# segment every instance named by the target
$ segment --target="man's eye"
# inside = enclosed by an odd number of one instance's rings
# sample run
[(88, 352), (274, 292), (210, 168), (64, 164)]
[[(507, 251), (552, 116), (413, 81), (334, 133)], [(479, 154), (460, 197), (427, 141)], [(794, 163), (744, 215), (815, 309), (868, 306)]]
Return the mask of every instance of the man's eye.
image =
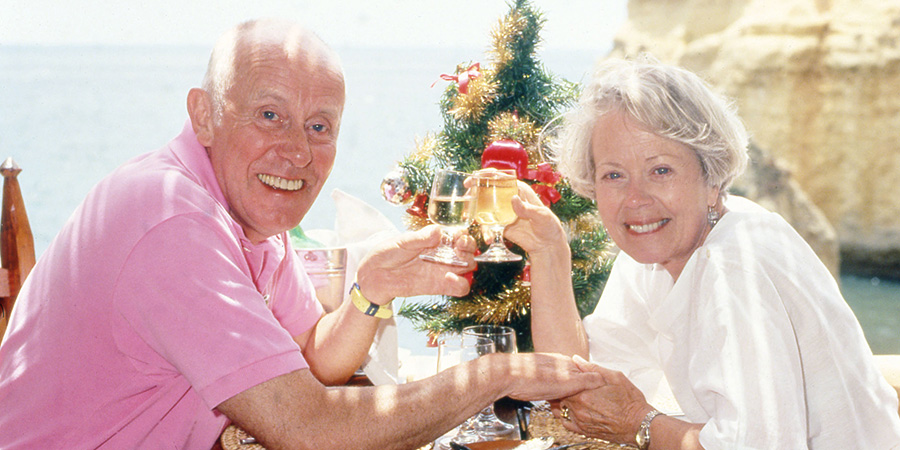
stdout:
[(264, 118), (268, 120), (275, 120), (278, 118), (277, 114), (271, 111), (265, 111), (262, 113)]
[(327, 131), (327, 126), (323, 124), (315, 124), (310, 127), (314, 130), (314, 131), (322, 133)]

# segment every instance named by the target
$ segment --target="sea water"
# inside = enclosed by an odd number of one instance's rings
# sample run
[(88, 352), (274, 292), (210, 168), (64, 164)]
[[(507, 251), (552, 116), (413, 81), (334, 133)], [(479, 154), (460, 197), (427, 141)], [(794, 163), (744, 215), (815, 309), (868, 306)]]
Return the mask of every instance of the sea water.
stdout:
[[(187, 118), (185, 102), (188, 89), (198, 86), (205, 70), (209, 48), (181, 47), (0, 46), (0, 157), (12, 156), (24, 170), (19, 177), (39, 256), (92, 186), (113, 169), (134, 156), (159, 148), (179, 133)], [(436, 49), (339, 48), (345, 71), (348, 92), (335, 167), (318, 200), (304, 220), (304, 229), (333, 228), (335, 212), (328, 193), (339, 188), (371, 204), (402, 230), (402, 209), (383, 200), (379, 189), (382, 178), (401, 159), (414, 149), (416, 140), (440, 129), (441, 119), (437, 103), (447, 82), (438, 78), (443, 73), (452, 73), (458, 63), (486, 62), (484, 48)], [(900, 282), (845, 276), (840, 280), (848, 302), (857, 315), (875, 353), (900, 353)], [(554, 74), (579, 83), (606, 50), (591, 51), (542, 51), (541, 59)], [(426, 353), (425, 337), (401, 321), (401, 345)]]

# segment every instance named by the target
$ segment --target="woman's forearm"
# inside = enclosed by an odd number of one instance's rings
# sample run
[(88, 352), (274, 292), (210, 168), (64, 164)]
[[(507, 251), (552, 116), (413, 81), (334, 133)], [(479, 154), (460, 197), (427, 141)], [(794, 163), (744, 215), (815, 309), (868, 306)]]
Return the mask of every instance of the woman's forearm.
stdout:
[(568, 355), (579, 355), (588, 359), (588, 341), (576, 306), (571, 277), (571, 257), (567, 242), (535, 254), (530, 254), (531, 267), (530, 271), (532, 296), (532, 335), (536, 351), (561, 353)]

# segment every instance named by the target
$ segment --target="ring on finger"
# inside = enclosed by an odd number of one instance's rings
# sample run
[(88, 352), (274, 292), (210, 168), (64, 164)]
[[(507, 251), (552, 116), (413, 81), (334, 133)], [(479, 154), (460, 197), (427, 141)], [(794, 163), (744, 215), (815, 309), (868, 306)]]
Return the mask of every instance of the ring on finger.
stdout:
[(561, 416), (564, 420), (568, 420), (570, 419), (569, 414), (569, 408), (566, 406), (562, 406), (561, 409)]

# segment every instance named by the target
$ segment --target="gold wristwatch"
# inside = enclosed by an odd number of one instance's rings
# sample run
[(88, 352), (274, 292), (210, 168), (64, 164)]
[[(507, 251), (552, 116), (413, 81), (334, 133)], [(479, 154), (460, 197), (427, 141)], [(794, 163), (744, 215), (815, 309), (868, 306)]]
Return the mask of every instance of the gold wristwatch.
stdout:
[(641, 422), (639, 430), (635, 437), (639, 450), (646, 450), (649, 448), (651, 439), (650, 434), (650, 428), (651, 422), (656, 416), (664, 414), (659, 411), (654, 409), (648, 413)]

